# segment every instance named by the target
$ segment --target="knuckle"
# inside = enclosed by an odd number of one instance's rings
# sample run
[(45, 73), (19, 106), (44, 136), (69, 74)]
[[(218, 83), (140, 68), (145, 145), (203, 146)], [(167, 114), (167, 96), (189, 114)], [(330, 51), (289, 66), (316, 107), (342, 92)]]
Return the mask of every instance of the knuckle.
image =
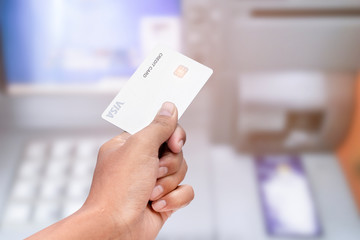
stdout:
[(142, 137), (138, 134), (133, 134), (135, 135), (131, 136), (131, 140), (134, 142), (138, 143), (143, 141), (144, 138)]
[(107, 143), (104, 143), (104, 144), (100, 146), (99, 150), (99, 154), (103, 154), (106, 150), (107, 146)]
[(184, 161), (183, 165), (184, 163), (185, 173), (188, 171), (188, 165), (185, 159), (182, 161)]
[(131, 139), (130, 141), (133, 146), (142, 146), (147, 147), (151, 146), (151, 142), (149, 138), (147, 138), (140, 134), (135, 134), (133, 135), (132, 135), (130, 139)]
[(188, 202), (192, 201), (194, 199), (195, 195), (195, 193), (193, 187), (190, 185), (185, 184), (185, 185), (180, 186), (183, 188), (183, 193), (186, 194), (187, 198), (188, 198)]
[(181, 168), (182, 163), (183, 165), (183, 157), (179, 155), (180, 156), (175, 157), (173, 163), (173, 167), (175, 171), (179, 171)]
[(119, 135), (112, 139), (115, 141), (116, 141), (116, 143), (121, 145), (125, 144), (127, 140), (131, 135), (125, 132)]
[(180, 182), (184, 180), (187, 172), (187, 166), (185, 162), (184, 165), (182, 168), (182, 170), (180, 170), (179, 174), (180, 176), (180, 180), (179, 178)]
[(166, 164), (169, 169), (170, 172), (173, 173), (177, 173), (182, 175), (186, 174), (187, 170), (188, 167), (186, 162), (181, 153), (177, 154), (170, 153), (168, 156), (168, 159), (165, 161), (167, 162)]
[(171, 124), (169, 120), (171, 120), (167, 117), (163, 116), (159, 116), (153, 120), (153, 124), (157, 125), (163, 128), (165, 128), (170, 131), (172, 128)]
[(195, 197), (195, 193), (193, 187), (189, 186), (191, 197), (190, 196), (190, 201), (192, 201)]
[(186, 138), (187, 136), (185, 131), (180, 125), (181, 133), (183, 136), (185, 142), (186, 140)]

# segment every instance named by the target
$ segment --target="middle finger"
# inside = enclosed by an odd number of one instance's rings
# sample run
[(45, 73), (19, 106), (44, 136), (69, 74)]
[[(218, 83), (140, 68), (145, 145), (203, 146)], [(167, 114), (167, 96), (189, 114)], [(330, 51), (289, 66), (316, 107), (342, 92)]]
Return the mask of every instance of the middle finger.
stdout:
[(179, 153), (174, 153), (170, 151), (164, 153), (160, 159), (159, 162), (158, 178), (160, 178), (171, 175), (177, 172), (180, 168), (182, 164), (183, 160), (183, 155), (182, 151)]

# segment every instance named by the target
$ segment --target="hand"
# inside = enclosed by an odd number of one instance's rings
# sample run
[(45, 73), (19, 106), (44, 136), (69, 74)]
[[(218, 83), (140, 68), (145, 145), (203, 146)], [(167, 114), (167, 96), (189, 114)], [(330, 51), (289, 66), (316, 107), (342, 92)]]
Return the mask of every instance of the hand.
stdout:
[[(108, 212), (118, 225), (127, 225), (127, 235), (134, 239), (154, 239), (164, 223), (172, 212), (182, 207), (190, 202), (194, 196), (191, 186), (178, 186), (185, 176), (187, 168), (181, 149), (186, 139), (185, 131), (177, 123), (177, 110), (173, 104), (165, 103), (152, 123), (146, 128), (132, 136), (128, 133), (124, 133), (106, 143), (101, 147), (90, 193), (84, 207), (94, 206)], [(149, 200), (153, 202), (148, 204)]]
[(102, 239), (106, 238), (123, 239), (155, 239), (163, 224), (174, 211), (190, 203), (194, 196), (193, 188), (187, 185), (179, 186), (184, 178), (187, 171), (187, 165), (182, 153), (182, 147), (186, 140), (186, 135), (184, 131), (177, 123), (177, 108), (171, 103), (164, 103), (154, 120), (150, 125), (133, 135), (124, 133), (110, 140), (100, 148), (98, 159), (89, 196), (81, 209), (71, 216), (33, 236), (38, 239), (47, 238), (58, 239)]

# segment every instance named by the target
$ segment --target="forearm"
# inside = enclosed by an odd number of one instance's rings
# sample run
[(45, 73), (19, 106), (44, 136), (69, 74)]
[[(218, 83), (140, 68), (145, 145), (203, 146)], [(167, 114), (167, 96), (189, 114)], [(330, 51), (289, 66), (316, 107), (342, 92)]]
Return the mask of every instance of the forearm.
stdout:
[(72, 215), (58, 222), (27, 238), (28, 240), (43, 239), (55, 239), (53, 240), (62, 239), (125, 239), (119, 234), (121, 233), (123, 234), (127, 232), (118, 225), (111, 218), (105, 211), (86, 208), (83, 208), (78, 211)]

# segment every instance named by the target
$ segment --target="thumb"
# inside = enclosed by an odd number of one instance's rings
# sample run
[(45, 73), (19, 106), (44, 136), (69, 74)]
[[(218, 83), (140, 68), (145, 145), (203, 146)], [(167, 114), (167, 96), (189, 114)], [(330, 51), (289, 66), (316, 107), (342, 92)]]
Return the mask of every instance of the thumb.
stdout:
[(145, 128), (136, 134), (142, 135), (138, 136), (144, 139), (148, 139), (150, 144), (154, 146), (158, 149), (162, 144), (168, 140), (175, 130), (177, 126), (178, 118), (178, 112), (176, 107), (173, 103), (169, 102), (165, 102), (160, 109), (152, 122)]

